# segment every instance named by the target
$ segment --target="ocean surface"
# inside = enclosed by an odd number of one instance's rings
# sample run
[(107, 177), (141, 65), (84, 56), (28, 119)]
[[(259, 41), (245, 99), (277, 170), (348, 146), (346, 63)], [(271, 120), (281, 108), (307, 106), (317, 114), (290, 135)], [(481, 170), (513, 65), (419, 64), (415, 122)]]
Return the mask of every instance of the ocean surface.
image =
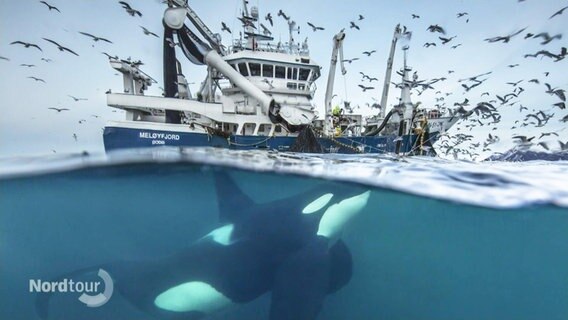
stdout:
[[(30, 293), (30, 279), (48, 280), (71, 271), (115, 261), (153, 261), (182, 250), (220, 226), (218, 209), (224, 200), (216, 192), (215, 173), (227, 173), (242, 192), (259, 204), (298, 195), (315, 188), (335, 188), (337, 193), (352, 189), (371, 190), (368, 203), (347, 227), (341, 237), (351, 252), (353, 263), (352, 278), (344, 288), (327, 296), (317, 319), (568, 319), (568, 161), (485, 162), (476, 163), (425, 157), (318, 155), (203, 149), (164, 148), (154, 150), (121, 152), (109, 155), (73, 155), (27, 158), (5, 158), (0, 161), (0, 319), (39, 319), (35, 306), (36, 293)], [(116, 290), (106, 305), (89, 308), (77, 300), (79, 293), (56, 293), (49, 302), (49, 319), (156, 319), (133, 305)], [(268, 319), (271, 298), (268, 292), (252, 302), (229, 307), (205, 319)]]

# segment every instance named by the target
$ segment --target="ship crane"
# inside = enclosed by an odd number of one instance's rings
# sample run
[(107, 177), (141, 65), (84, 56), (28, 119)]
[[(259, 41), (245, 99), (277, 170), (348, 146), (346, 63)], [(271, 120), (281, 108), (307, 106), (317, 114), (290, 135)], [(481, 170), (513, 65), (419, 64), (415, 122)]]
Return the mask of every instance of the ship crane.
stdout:
[(326, 134), (332, 135), (333, 126), (332, 111), (332, 100), (336, 69), (338, 58), (338, 54), (341, 67), (342, 76), (346, 74), (346, 70), (344, 65), (343, 48), (343, 41), (345, 37), (345, 33), (342, 29), (339, 33), (334, 36), (333, 41), (333, 47), (326, 91), (325, 100), (325, 120), (324, 129)]

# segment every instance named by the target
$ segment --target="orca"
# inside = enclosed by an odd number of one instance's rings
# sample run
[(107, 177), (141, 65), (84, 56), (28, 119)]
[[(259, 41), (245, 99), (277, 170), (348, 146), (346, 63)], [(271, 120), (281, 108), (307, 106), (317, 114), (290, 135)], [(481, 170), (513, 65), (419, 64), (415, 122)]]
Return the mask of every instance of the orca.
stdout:
[[(326, 295), (336, 292), (348, 283), (352, 275), (352, 255), (340, 236), (344, 226), (367, 206), (370, 191), (358, 186), (340, 187), (336, 184), (328, 183), (295, 196), (258, 205), (242, 191), (226, 171), (214, 171), (219, 210), (220, 226), (182, 250), (169, 256), (145, 261), (119, 261), (77, 270), (54, 278), (58, 279), (94, 272), (102, 268), (112, 276), (114, 289), (130, 303), (144, 312), (161, 319), (201, 319), (232, 304), (241, 304), (249, 302), (266, 293), (271, 292), (270, 320), (311, 320), (316, 318), (322, 307)], [(39, 293), (35, 300), (36, 313), (43, 319), (48, 318), (49, 300), (53, 293)]]

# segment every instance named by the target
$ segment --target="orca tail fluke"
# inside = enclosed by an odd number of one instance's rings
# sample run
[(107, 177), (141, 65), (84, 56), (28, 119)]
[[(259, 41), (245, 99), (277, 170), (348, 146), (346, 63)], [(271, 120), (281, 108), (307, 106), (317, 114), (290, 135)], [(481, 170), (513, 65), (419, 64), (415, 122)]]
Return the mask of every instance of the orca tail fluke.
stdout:
[[(112, 269), (108, 266), (98, 265), (100, 266), (93, 266), (80, 269), (67, 273), (56, 276), (49, 280), (50, 283), (63, 281), (63, 279), (71, 279), (91, 274), (96, 274), (102, 269), (107, 270)], [(37, 293), (35, 301), (35, 310), (40, 319), (47, 319), (49, 315), (49, 303), (55, 292), (41, 292)]]

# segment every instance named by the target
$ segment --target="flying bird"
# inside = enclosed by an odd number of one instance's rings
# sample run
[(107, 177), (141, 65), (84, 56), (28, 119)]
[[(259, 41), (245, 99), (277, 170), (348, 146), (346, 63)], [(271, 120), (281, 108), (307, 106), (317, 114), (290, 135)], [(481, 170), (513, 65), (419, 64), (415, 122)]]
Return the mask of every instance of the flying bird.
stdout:
[(491, 43), (501, 41), (503, 41), (503, 43), (507, 43), (509, 42), (511, 38), (519, 34), (525, 30), (526, 28), (526, 27), (522, 29), (511, 34), (504, 36), (498, 36), (491, 38), (484, 39), (484, 41), (487, 41)]
[(83, 98), (78, 98), (71, 95), (69, 95), (67, 96), (71, 98), (76, 102), (81, 101), (85, 101), (89, 99)]
[(140, 26), (140, 28), (142, 28), (144, 34), (147, 35), (151, 35), (156, 37), (158, 38), (160, 37), (156, 34), (150, 31), (146, 28), (144, 26)]
[(360, 27), (357, 25), (352, 21), (350, 21), (350, 28), (354, 28), (358, 30), (360, 30)]
[(101, 54), (103, 54), (107, 56), (110, 61), (110, 59), (114, 60), (118, 60), (119, 59), (118, 56), (114, 55), (116, 56), (111, 56), (111, 55), (105, 52), (101, 52)]
[(31, 64), (20, 64), (20, 66), (27, 67), (35, 67), (35, 65)]
[(24, 46), (25, 48), (34, 47), (41, 51), (43, 50), (38, 46), (38, 45), (30, 43), (28, 43), (20, 41), (15, 41), (10, 43), (11, 45), (16, 44), (20, 44)]
[(366, 92), (366, 90), (371, 90), (376, 88), (370, 86), (368, 87), (360, 84), (358, 86), (363, 90), (361, 91)]
[(562, 38), (562, 34), (557, 34), (551, 37), (547, 32), (543, 32), (533, 36), (533, 38), (538, 38), (542, 37), (543, 39), (543, 41), (539, 44), (544, 45), (545, 45), (555, 39), (560, 39)]
[(371, 50), (373, 51), (367, 51), (361, 52), (364, 54), (368, 56), (371, 56), (374, 52), (375, 54), (376, 50)]
[(44, 1), (40, 1), (40, 3), (44, 4), (48, 7), (49, 11), (54, 10), (58, 11), (56, 12), (60, 12), (60, 10), (56, 7), (51, 5)]
[(430, 25), (427, 29), (427, 31), (433, 32), (431, 33), (438, 32), (444, 34), (446, 33), (444, 29), (438, 25), (437, 24), (435, 25)]
[(78, 32), (81, 34), (91, 38), (95, 42), (101, 41), (109, 43), (113, 44), (111, 43), (113, 42), (109, 40), (104, 38), (100, 37), (84, 32)]
[(421, 17), (418, 15), (414, 14), (410, 15), (412, 16), (412, 19), (418, 19)]
[(363, 17), (360, 13), (358, 16), (358, 20), (360, 21), (364, 19), (364, 15)]
[(282, 16), (285, 20), (289, 21), (290, 17), (288, 16), (280, 9), (277, 14), (278, 16)]
[(51, 108), (47, 108), (49, 109), (57, 111), (58, 113), (63, 111), (67, 111), (70, 109), (66, 108), (61, 108), (49, 107)]
[(3, 60), (10, 61), (10, 59), (2, 56), (0, 56), (0, 60)]
[(430, 42), (429, 43), (425, 43), (423, 46), (427, 48), (431, 46), (436, 46), (436, 43)]
[(354, 60), (355, 61), (359, 60), (359, 58), (354, 58), (350, 59), (345, 59), (341, 61), (343, 62), (347, 62), (351, 64)]
[(227, 31), (228, 33), (232, 34), (232, 33), (229, 27), (223, 22), (221, 22), (222, 27), (221, 30), (222, 31)]
[(70, 49), (62, 46), (56, 42), (52, 40), (45, 38), (41, 38), (57, 46), (59, 50), (63, 52), (64, 51), (68, 51), (68, 52), (73, 54), (77, 56), (79, 56), (79, 55)]
[(270, 25), (273, 26), (273, 18), (271, 14), (272, 13), (268, 13), (265, 17), (265, 20), (270, 22)]
[(443, 37), (439, 37), (439, 38), (442, 42), (443, 46), (444, 45), (454, 39), (457, 36), (452, 36), (454, 37), (447, 38)]
[(132, 16), (138, 15), (140, 18), (142, 15), (143, 14), (139, 11), (134, 9), (127, 3), (123, 1), (119, 1), (119, 5), (120, 3), (122, 6), (127, 12), (129, 14)]
[(469, 14), (466, 12), (460, 12), (462, 13), (457, 13), (457, 18), (460, 18)]
[(566, 7), (564, 7), (553, 14), (549, 19), (551, 19), (558, 15), (561, 15), (565, 9), (566, 10), (568, 7), (567, 5)]
[(313, 30), (313, 32), (316, 32), (318, 30), (326, 30), (322, 27), (316, 26), (310, 22), (307, 22), (307, 23)]
[(35, 77), (31, 76), (29, 77), (27, 77), (36, 81), (37, 81), (41, 82), (46, 83), (46, 81), (40, 78)]
[(54, 60), (47, 58), (41, 58), (41, 60), (47, 63), (51, 62)]

